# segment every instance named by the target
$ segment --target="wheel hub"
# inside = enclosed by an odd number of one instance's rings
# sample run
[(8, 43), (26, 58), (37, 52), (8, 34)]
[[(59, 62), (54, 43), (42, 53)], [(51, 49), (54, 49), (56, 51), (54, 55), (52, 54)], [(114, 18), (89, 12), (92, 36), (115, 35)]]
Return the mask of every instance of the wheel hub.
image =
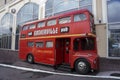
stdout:
[(31, 62), (32, 60), (32, 56), (29, 55), (28, 57), (28, 61)]
[(85, 70), (86, 68), (86, 64), (83, 62), (79, 62), (78, 64), (78, 68), (81, 72), (81, 70)]

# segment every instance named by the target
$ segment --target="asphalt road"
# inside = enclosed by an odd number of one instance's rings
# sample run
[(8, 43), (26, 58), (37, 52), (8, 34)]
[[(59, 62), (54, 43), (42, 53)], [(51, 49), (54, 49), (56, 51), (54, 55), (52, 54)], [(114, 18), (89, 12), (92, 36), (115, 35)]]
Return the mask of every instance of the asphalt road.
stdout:
[[(30, 64), (26, 62), (19, 60), (18, 56), (19, 55), (14, 52), (4, 51), (1, 52), (0, 50), (0, 80), (120, 80), (120, 75), (119, 77), (115, 77), (115, 78), (111, 76), (110, 75), (110, 71), (105, 72), (93, 73), (88, 74), (88, 77), (87, 75), (83, 76), (78, 76), (80, 75), (75, 73), (77, 72), (70, 73), (72, 72), (63, 71), (59, 70), (54, 70), (53, 67), (49, 66), (47, 66), (39, 64)], [(34, 73), (34, 69), (37, 70), (41, 70), (51, 72), (49, 73), (39, 71), (35, 71)], [(119, 64), (117, 69), (118, 69), (117, 72), (118, 70), (118, 74), (119, 72)], [(5, 65), (9, 65), (6, 67), (7, 66), (2, 66), (1, 64)], [(54, 72), (56, 74), (53, 74)], [(17, 69), (15, 68), (18, 67)], [(53, 73), (51, 73), (52, 71)]]
[(99, 78), (89, 77), (85, 76), (87, 77), (73, 76), (71, 76), (67, 75), (69, 76), (65, 75), (53, 74), (48, 73), (36, 72), (28, 71), (16, 69), (7, 67), (0, 67), (0, 80), (120, 80), (120, 79), (116, 79), (104, 78)]

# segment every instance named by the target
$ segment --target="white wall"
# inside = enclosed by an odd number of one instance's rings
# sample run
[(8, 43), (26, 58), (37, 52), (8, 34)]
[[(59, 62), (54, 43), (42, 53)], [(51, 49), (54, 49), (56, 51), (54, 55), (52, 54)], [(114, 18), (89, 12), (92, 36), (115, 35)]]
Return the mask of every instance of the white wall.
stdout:
[[(16, 24), (17, 14), (19, 11), (26, 3), (31, 2), (38, 4), (38, 5), (42, 5), (44, 3), (40, 1), (42, 0), (17, 0), (13, 2), (8, 3), (10, 4), (4, 5), (4, 6), (0, 8), (0, 20), (1, 20), (3, 16), (7, 13), (11, 13), (13, 16), (13, 23), (14, 21), (12, 28), (13, 26), (12, 37), (12, 44), (11, 47), (12, 45), (12, 50), (15, 50), (15, 38), (16, 28)], [(14, 9), (17, 11), (14, 13), (12, 13), (11, 10)], [(44, 12), (42, 11), (41, 11), (41, 7), (43, 6), (40, 6), (40, 7), (39, 11)], [(39, 14), (39, 18), (41, 18), (41, 15), (43, 15), (42, 13), (40, 16)], [(42, 16), (42, 17), (43, 17), (44, 16)]]

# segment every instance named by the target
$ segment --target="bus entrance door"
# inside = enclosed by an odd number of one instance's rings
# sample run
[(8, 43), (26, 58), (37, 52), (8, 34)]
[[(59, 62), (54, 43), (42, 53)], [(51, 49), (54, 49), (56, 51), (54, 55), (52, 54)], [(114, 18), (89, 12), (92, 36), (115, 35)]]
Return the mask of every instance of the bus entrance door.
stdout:
[(68, 64), (69, 62), (69, 55), (70, 43), (70, 39), (68, 38), (64, 39), (66, 38), (62, 39), (56, 39), (56, 64), (60, 64), (64, 63)]
[(70, 47), (70, 39), (68, 38), (69, 39), (65, 39), (64, 42), (64, 49), (65, 47), (64, 54), (64, 63), (69, 64), (69, 59)]

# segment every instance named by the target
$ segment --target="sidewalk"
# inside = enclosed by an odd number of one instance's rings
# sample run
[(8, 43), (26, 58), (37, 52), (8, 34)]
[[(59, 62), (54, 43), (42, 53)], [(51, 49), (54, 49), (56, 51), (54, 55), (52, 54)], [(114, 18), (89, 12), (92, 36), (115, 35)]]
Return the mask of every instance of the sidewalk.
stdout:
[(19, 60), (18, 55), (18, 51), (6, 50), (1, 50), (0, 48), (0, 62), (8, 63), (11, 64)]
[[(101, 76), (109, 76), (114, 73), (117, 73), (117, 76), (120, 76), (120, 60), (109, 59), (105, 58), (107, 59), (103, 58), (100, 58), (100, 70), (98, 74), (96, 75)], [(12, 64), (18, 62), (19, 63), (20, 59), (19, 61), (18, 55), (18, 51), (4, 50), (0, 50), (0, 63)]]
[(111, 59), (105, 58), (100, 58), (100, 71), (120, 71), (120, 60)]

